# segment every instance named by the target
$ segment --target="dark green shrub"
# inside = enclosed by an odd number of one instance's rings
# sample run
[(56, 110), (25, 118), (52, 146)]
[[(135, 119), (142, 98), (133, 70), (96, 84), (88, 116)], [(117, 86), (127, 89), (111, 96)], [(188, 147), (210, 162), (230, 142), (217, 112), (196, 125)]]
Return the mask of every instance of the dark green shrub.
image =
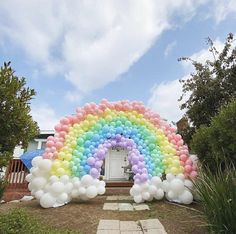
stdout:
[(208, 167), (213, 171), (214, 171), (216, 167), (216, 163), (221, 164), (223, 167), (227, 161), (231, 162), (236, 166), (236, 102), (235, 100), (227, 105), (221, 108), (219, 114), (214, 117), (209, 127), (201, 126), (193, 136), (192, 140), (191, 145), (192, 150), (197, 154), (202, 164)]
[(198, 193), (203, 206), (203, 210), (204, 214), (210, 233), (221, 234), (236, 234), (236, 172), (234, 166), (230, 166), (226, 166), (225, 170), (222, 170), (220, 166), (216, 166), (217, 168), (216, 172), (212, 173), (210, 169), (205, 168), (200, 170), (198, 179), (195, 183), (195, 186)]
[(15, 209), (6, 214), (0, 214), (0, 234), (67, 234), (71, 234), (79, 233), (67, 230), (60, 230), (51, 228), (46, 225), (39, 222), (24, 211), (25, 210), (19, 209)]
[(7, 184), (5, 180), (4, 179), (0, 177), (0, 201), (2, 197), (5, 189), (6, 188), (6, 184)]

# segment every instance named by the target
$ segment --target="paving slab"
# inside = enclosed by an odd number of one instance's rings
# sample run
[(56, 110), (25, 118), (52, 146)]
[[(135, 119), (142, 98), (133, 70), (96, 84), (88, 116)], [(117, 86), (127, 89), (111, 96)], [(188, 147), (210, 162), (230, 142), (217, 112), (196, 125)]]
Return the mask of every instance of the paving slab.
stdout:
[(144, 233), (145, 234), (167, 234), (167, 232), (163, 229), (147, 229), (149, 230), (144, 230), (143, 234)]
[(106, 200), (113, 201), (114, 201), (118, 200), (118, 196), (107, 196)]
[(99, 221), (98, 230), (119, 230), (120, 226), (120, 221), (118, 220), (101, 220)]
[(103, 208), (103, 210), (118, 210), (119, 208), (119, 207), (118, 203), (104, 203)]
[(132, 205), (133, 204), (127, 203), (118, 203), (119, 207), (119, 211), (133, 211), (134, 209)]
[(118, 195), (118, 200), (120, 200), (123, 201), (121, 200), (132, 201), (133, 200), (132, 196), (130, 196), (120, 195), (119, 197)]
[(120, 234), (120, 230), (98, 230), (96, 234)]
[(150, 219), (146, 220), (140, 220), (140, 224), (141, 224), (143, 230), (146, 231), (150, 229), (160, 229), (165, 230), (163, 226), (159, 220), (157, 219)]
[(137, 222), (133, 221), (120, 221), (120, 230), (123, 231), (141, 231), (141, 227), (139, 226)]
[(143, 234), (143, 232), (141, 231), (121, 231), (120, 234)]
[(150, 210), (149, 206), (146, 204), (139, 204), (133, 203), (133, 206), (136, 211), (145, 210)]

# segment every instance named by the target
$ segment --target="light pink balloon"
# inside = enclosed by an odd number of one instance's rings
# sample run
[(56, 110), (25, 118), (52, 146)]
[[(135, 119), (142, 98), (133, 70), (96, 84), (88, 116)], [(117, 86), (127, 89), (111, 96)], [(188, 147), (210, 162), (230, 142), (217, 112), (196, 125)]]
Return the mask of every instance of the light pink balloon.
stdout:
[(180, 160), (184, 162), (188, 159), (188, 156), (184, 154), (183, 154), (181, 155), (180, 156)]
[(198, 174), (196, 171), (192, 171), (190, 174), (191, 179), (192, 178), (196, 178)]
[(57, 132), (61, 131), (61, 124), (57, 124), (54, 128)]
[(187, 165), (183, 168), (185, 168), (185, 172), (190, 173), (192, 171), (192, 167), (193, 166)]
[(49, 147), (50, 147), (54, 146), (54, 142), (50, 140), (46, 142), (46, 146)]

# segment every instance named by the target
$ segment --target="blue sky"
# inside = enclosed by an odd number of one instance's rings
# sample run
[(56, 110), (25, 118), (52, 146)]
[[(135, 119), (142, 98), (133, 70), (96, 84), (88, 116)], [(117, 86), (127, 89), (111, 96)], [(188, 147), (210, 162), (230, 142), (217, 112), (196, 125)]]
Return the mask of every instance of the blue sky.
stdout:
[(46, 0), (38, 1), (22, 0), (20, 6), (17, 0), (9, 0), (0, 2), (0, 63), (10, 60), (17, 75), (26, 77), (28, 85), (37, 91), (37, 95), (31, 104), (33, 117), (37, 121), (42, 129), (52, 129), (62, 116), (74, 113), (77, 106), (82, 106), (87, 102), (98, 102), (103, 98), (113, 101), (123, 99), (140, 100), (169, 121), (176, 121), (181, 118), (184, 112), (179, 110), (179, 104), (177, 100), (181, 93), (181, 87), (178, 80), (188, 76), (193, 69), (190, 64), (184, 64), (177, 61), (178, 57), (189, 56), (200, 61), (210, 58), (205, 41), (208, 36), (214, 40), (218, 48), (222, 48), (225, 38), (229, 32), (235, 33), (236, 14), (236, 0), (179, 0), (175, 1), (171, 0), (161, 1), (157, 0), (97, 1), (64, 1)]

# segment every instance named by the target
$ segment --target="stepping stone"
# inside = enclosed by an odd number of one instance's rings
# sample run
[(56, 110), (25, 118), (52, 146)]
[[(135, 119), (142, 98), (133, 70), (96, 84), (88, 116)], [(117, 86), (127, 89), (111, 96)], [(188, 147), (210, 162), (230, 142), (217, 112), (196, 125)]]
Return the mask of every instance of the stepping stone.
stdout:
[(107, 196), (106, 200), (114, 201), (118, 200), (118, 196)]
[(145, 234), (146, 233), (150, 233), (148, 234), (154, 233), (158, 233), (162, 234), (166, 233), (164, 228), (160, 221), (157, 219), (150, 219), (146, 220), (140, 220), (140, 223)]
[(98, 229), (97, 234), (120, 234), (120, 230), (99, 230)]
[(145, 210), (150, 210), (149, 206), (146, 204), (138, 204), (134, 203), (133, 206), (136, 211)]
[(119, 207), (118, 203), (104, 203), (103, 208), (103, 210), (118, 210), (119, 208)]
[(165, 230), (161, 229), (149, 229), (143, 232), (145, 234), (167, 234), (167, 232)]
[(120, 221), (120, 231), (127, 231), (125, 232), (130, 231), (141, 231), (141, 227), (139, 226), (137, 222), (133, 221)]
[(99, 221), (98, 230), (119, 230), (120, 226), (120, 221), (118, 220), (101, 220)]
[(127, 200), (127, 201), (131, 200), (132, 202), (133, 198), (131, 196), (127, 196), (121, 195), (122, 196), (118, 196), (118, 200)]
[(134, 210), (133, 206), (129, 203), (119, 203), (119, 210), (122, 211), (133, 211)]
[(143, 232), (141, 231), (121, 231), (120, 234), (143, 234)]

